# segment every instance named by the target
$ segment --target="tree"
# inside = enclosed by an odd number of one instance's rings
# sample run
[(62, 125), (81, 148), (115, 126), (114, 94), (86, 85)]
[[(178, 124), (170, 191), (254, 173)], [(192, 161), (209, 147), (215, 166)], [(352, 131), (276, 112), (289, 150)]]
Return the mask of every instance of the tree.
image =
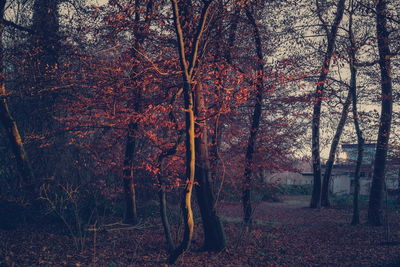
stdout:
[(216, 209), (215, 197), (212, 186), (208, 147), (208, 137), (206, 121), (206, 109), (203, 89), (201, 81), (199, 82), (194, 92), (194, 111), (196, 119), (195, 130), (196, 134), (195, 141), (196, 158), (195, 177), (197, 183), (196, 187), (197, 199), (201, 214), (204, 232), (204, 242), (203, 249), (210, 251), (220, 251), (226, 247), (225, 241), (225, 237), (222, 224), (217, 214)]
[(193, 212), (191, 205), (192, 190), (195, 180), (196, 151), (195, 146), (195, 127), (194, 104), (193, 92), (194, 72), (197, 63), (200, 43), (204, 32), (207, 19), (209, 14), (210, 6), (212, 1), (204, 1), (200, 17), (190, 50), (189, 57), (186, 52), (186, 45), (184, 38), (181, 21), (178, 0), (171, 0), (174, 21), (173, 21), (178, 45), (177, 46), (180, 62), (182, 72), (185, 116), (185, 132), (186, 136), (185, 140), (186, 154), (186, 183), (181, 205), (184, 219), (184, 232), (182, 241), (178, 247), (170, 254), (169, 262), (174, 263), (181, 254), (189, 248), (193, 236), (194, 228)]
[(341, 116), (334, 136), (331, 145), (328, 159), (326, 162), (326, 167), (323, 179), (321, 195), (321, 205), (325, 207), (330, 207), (329, 196), (329, 187), (333, 166), (338, 145), (339, 145), (340, 139), (344, 129), (348, 115), (350, 105), (352, 99), (352, 95), (349, 88), (348, 94), (343, 105)]
[[(132, 224), (137, 224), (138, 220), (136, 204), (136, 191), (134, 182), (135, 166), (135, 161), (134, 159), (138, 144), (138, 140), (135, 136), (137, 135), (138, 123), (137, 121), (131, 121), (128, 126), (124, 165), (124, 179), (123, 184), (125, 196), (125, 215), (124, 222)], [(134, 32), (135, 40), (132, 49), (132, 58), (136, 58), (142, 49), (146, 34), (148, 32), (151, 21), (153, 9), (153, 1), (149, 0), (147, 5), (146, 12), (143, 16), (145, 18), (141, 18), (140, 13), (140, 1), (135, 1), (135, 12), (134, 16), (135, 24), (137, 27)], [(142, 88), (137, 85), (134, 89), (134, 93), (131, 101), (133, 102), (133, 111), (136, 113), (140, 113), (142, 108), (142, 101), (141, 92)], [(131, 78), (135, 81), (142, 77), (137, 77), (136, 73), (138, 72), (139, 66), (137, 63), (132, 70), (134, 78)]]
[[(3, 56), (4, 58), (3, 40), (4, 24), (0, 24), (0, 120), (4, 127), (7, 136), (10, 142), (17, 164), (20, 175), (22, 179), (22, 183), (25, 188), (25, 193), (28, 198), (28, 200), (32, 201), (34, 196), (33, 187), (32, 187), (35, 180), (35, 176), (33, 171), (26, 151), (21, 137), (19, 129), (16, 122), (13, 117), (9, 108), (8, 101), (9, 94), (7, 94), (5, 84), (5, 78)], [(0, 0), (0, 17), (3, 21), (5, 9), (6, 0)]]
[(256, 146), (256, 141), (261, 119), (263, 99), (264, 83), (264, 62), (261, 38), (257, 24), (253, 14), (252, 13), (249, 8), (245, 8), (246, 15), (251, 26), (252, 27), (254, 43), (258, 63), (256, 69), (257, 77), (255, 99), (253, 115), (252, 115), (250, 132), (245, 157), (245, 166), (243, 186), (243, 192), (242, 199), (244, 214), (244, 221), (247, 226), (250, 226), (252, 213), (251, 200), (251, 183), (253, 172), (252, 173), (253, 163), (253, 156)]
[[(327, 23), (323, 23), (327, 37), (327, 49), (323, 61), (318, 80), (314, 97), (314, 102), (312, 122), (312, 162), (314, 178), (313, 181), (313, 188), (310, 206), (312, 208), (319, 208), (321, 204), (321, 171), (320, 148), (320, 127), (321, 111), (322, 99), (325, 85), (330, 66), (331, 59), (334, 51), (336, 38), (339, 26), (343, 16), (345, 5), (345, 0), (339, 0), (337, 6), (335, 18), (330, 31)], [(318, 1), (317, 2), (317, 8), (319, 8)]]
[(383, 202), (385, 179), (385, 171), (392, 116), (393, 103), (392, 88), (391, 65), (390, 37), (387, 27), (387, 0), (378, 0), (376, 6), (376, 28), (379, 57), (379, 63), (381, 79), (381, 112), (378, 136), (376, 144), (376, 149), (374, 163), (374, 168), (368, 210), (368, 223), (372, 225), (378, 226), (383, 224)]

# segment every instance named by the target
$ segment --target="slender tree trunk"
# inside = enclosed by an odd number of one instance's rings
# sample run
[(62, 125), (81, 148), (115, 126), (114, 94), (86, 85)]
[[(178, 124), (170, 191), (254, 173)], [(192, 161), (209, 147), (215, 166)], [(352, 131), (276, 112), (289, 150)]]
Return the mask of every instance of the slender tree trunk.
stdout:
[[(25, 150), (24, 146), (17, 124), (12, 115), (8, 105), (6, 90), (4, 81), (5, 77), (4, 69), (3, 64), (4, 64), (3, 59), (4, 54), (2, 36), (3, 38), (4, 25), (0, 25), (0, 121), (4, 128), (11, 145), (11, 147), (16, 159), (18, 170), (22, 179), (22, 183), (25, 189), (26, 196), (30, 201), (33, 200), (34, 192), (33, 184), (35, 181), (35, 176), (31, 167), (28, 156)], [(6, 1), (0, 1), (0, 18), (4, 18), (4, 10)]]
[(352, 108), (354, 125), (357, 137), (358, 147), (358, 152), (354, 176), (353, 208), (352, 225), (358, 225), (360, 222), (359, 201), (360, 187), (360, 175), (364, 152), (364, 140), (362, 131), (360, 127), (357, 104), (357, 78), (356, 57), (357, 47), (354, 39), (353, 28), (353, 24), (354, 4), (351, 0), (351, 8), (349, 20), (349, 35), (350, 47), (348, 52), (350, 61), (349, 63), (351, 76), (350, 83), (350, 91), (352, 99)]
[[(364, 152), (364, 140), (362, 131), (360, 127), (358, 114), (357, 103), (357, 84), (356, 80), (357, 76), (357, 70), (355, 66), (355, 52), (351, 52), (350, 58), (351, 62), (350, 64), (351, 70), (351, 82), (352, 104), (353, 116), (354, 124), (357, 136), (358, 148), (358, 152), (355, 170), (354, 175), (354, 181), (353, 204), (353, 215), (351, 224), (356, 225), (360, 223), (359, 205), (360, 183), (360, 175), (363, 158)], [(356, 50), (355, 46), (352, 46), (352, 51)]]
[(398, 181), (397, 196), (397, 202), (399, 206), (400, 204), (400, 169), (399, 167), (398, 176)]
[[(130, 224), (134, 225), (138, 223), (137, 205), (136, 196), (136, 187), (134, 182), (135, 174), (135, 156), (138, 145), (137, 133), (138, 125), (138, 121), (131, 121), (128, 126), (127, 138), (125, 151), (124, 170), (124, 180), (123, 184), (125, 199), (125, 207), (124, 222)], [(145, 40), (144, 34), (150, 26), (150, 20), (153, 9), (153, 1), (148, 1), (146, 12), (143, 16), (145, 17), (143, 23), (140, 19), (140, 0), (135, 0), (135, 21), (138, 26), (138, 28), (134, 34), (136, 39), (133, 45), (132, 53), (132, 58), (135, 58), (142, 45)], [(133, 101), (134, 101), (134, 106), (133, 108), (136, 113), (141, 113), (141, 104), (142, 98), (141, 89), (138, 85), (135, 90)], [(138, 66), (135, 64), (133, 72), (137, 71)], [(139, 76), (133, 79), (138, 80)]]
[(178, 43), (178, 51), (183, 78), (185, 118), (185, 130), (186, 136), (185, 140), (186, 152), (186, 183), (181, 205), (184, 219), (184, 232), (182, 241), (178, 247), (171, 253), (168, 261), (172, 264), (177, 260), (179, 256), (189, 248), (193, 236), (194, 226), (193, 214), (191, 204), (192, 191), (195, 178), (196, 148), (195, 150), (195, 127), (194, 104), (192, 82), (194, 70), (197, 63), (199, 48), (209, 11), (210, 5), (212, 1), (205, 1), (201, 13), (196, 33), (193, 39), (190, 56), (188, 61), (185, 51), (185, 44), (179, 12), (178, 0), (171, 0), (174, 21), (174, 25)]
[(372, 183), (369, 202), (368, 217), (368, 223), (372, 225), (378, 226), (383, 224), (383, 201), (385, 178), (385, 169), (392, 116), (392, 108), (393, 102), (392, 91), (391, 62), (390, 58), (391, 54), (389, 46), (389, 34), (386, 23), (387, 9), (387, 0), (378, 0), (376, 7), (376, 18), (377, 36), (379, 55), (379, 61), (381, 76), (381, 100), (382, 98), (380, 123), (375, 156)]
[(329, 186), (330, 184), (332, 171), (335, 159), (336, 152), (338, 147), (343, 130), (346, 123), (347, 117), (348, 117), (349, 107), (351, 103), (351, 94), (350, 89), (349, 91), (344, 104), (339, 122), (333, 139), (331, 145), (328, 159), (326, 163), (326, 167), (323, 179), (322, 190), (321, 201), (321, 205), (325, 207), (330, 207), (329, 196)]
[(204, 240), (203, 249), (209, 251), (221, 251), (226, 247), (225, 236), (221, 222), (216, 211), (215, 200), (210, 173), (210, 166), (208, 150), (208, 138), (207, 127), (205, 117), (205, 105), (202, 85), (199, 83), (195, 91), (195, 115), (197, 119), (196, 126), (195, 148), (196, 150), (196, 169), (195, 175), (197, 184), (196, 188), (197, 198), (202, 219), (204, 234)]
[(181, 254), (187, 250), (190, 246), (191, 241), (193, 236), (194, 228), (194, 222), (192, 208), (191, 203), (192, 191), (195, 178), (195, 158), (196, 160), (195, 151), (195, 120), (193, 108), (193, 95), (191, 89), (190, 83), (185, 82), (184, 96), (185, 108), (186, 112), (185, 116), (186, 126), (185, 128), (186, 132), (186, 138), (185, 142), (186, 150), (186, 175), (187, 179), (185, 187), (183, 194), (181, 205), (184, 221), (184, 232), (182, 241), (180, 245), (170, 254), (169, 263), (174, 263)]
[[(164, 161), (166, 157), (170, 156), (175, 154), (180, 143), (181, 143), (184, 131), (179, 130), (177, 140), (175, 144), (172, 148), (165, 150), (161, 152), (158, 158), (158, 162), (160, 171), (158, 174), (158, 182), (160, 187), (158, 192), (160, 204), (160, 213), (167, 245), (167, 252), (172, 253), (175, 249), (175, 245), (172, 238), (167, 212), (167, 205), (168, 205), (166, 197), (166, 182), (164, 176)], [(176, 123), (176, 119), (171, 111), (169, 115), (172, 122)], [(176, 96), (171, 100), (171, 105), (175, 103)]]
[(127, 138), (127, 143), (125, 151), (124, 171), (123, 184), (125, 199), (125, 206), (124, 221), (125, 223), (134, 225), (138, 223), (137, 209), (136, 202), (136, 194), (135, 185), (133, 180), (135, 171), (134, 168), (134, 159), (136, 139), (134, 135), (136, 134), (137, 127), (137, 123), (135, 122), (129, 124)]
[(344, 11), (345, 0), (339, 0), (336, 13), (335, 19), (331, 29), (328, 35), (328, 42), (327, 49), (322, 66), (319, 78), (317, 84), (316, 91), (314, 97), (314, 103), (312, 123), (312, 161), (314, 178), (313, 181), (313, 188), (311, 200), (310, 205), (311, 208), (319, 208), (321, 204), (321, 171), (320, 148), (320, 123), (322, 100), (324, 89), (324, 87), (328, 73), (329, 73), (330, 63), (334, 50), (335, 44), (338, 28), (342, 19)]
[(171, 233), (169, 219), (168, 221), (167, 208), (166, 190), (165, 186), (166, 186), (165, 180), (163, 176), (163, 164), (165, 157), (166, 157), (175, 153), (176, 151), (176, 146), (173, 152), (169, 153), (162, 153), (159, 157), (160, 172), (158, 175), (158, 182), (160, 187), (158, 193), (160, 205), (160, 213), (163, 227), (167, 245), (167, 250), (170, 254), (175, 248)]
[(252, 13), (246, 8), (246, 14), (249, 21), (253, 28), (253, 36), (258, 63), (257, 66), (257, 71), (258, 75), (257, 79), (255, 101), (250, 130), (250, 133), (247, 146), (245, 158), (245, 167), (242, 194), (242, 199), (244, 215), (244, 222), (247, 227), (251, 226), (252, 220), (251, 191), (251, 185), (253, 173), (253, 158), (256, 147), (256, 141), (262, 114), (262, 107), (264, 84), (263, 78), (264, 72), (264, 64), (262, 46), (261, 39), (257, 23), (254, 18)]

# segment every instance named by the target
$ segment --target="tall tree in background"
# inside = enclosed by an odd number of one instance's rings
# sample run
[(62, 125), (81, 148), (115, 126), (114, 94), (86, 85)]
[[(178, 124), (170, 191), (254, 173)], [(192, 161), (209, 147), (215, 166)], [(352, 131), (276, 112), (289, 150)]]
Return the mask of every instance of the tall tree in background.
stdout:
[(246, 7), (245, 10), (249, 23), (252, 28), (252, 35), (257, 59), (256, 70), (257, 76), (255, 98), (253, 114), (251, 118), (251, 124), (245, 157), (245, 166), (243, 186), (242, 199), (244, 215), (244, 222), (247, 226), (251, 225), (252, 210), (251, 203), (251, 184), (253, 173), (253, 159), (256, 148), (256, 142), (262, 114), (262, 108), (264, 85), (264, 62), (262, 44), (260, 32), (252, 10)]
[(37, 69), (41, 75), (54, 68), (58, 61), (60, 54), (59, 32), (60, 24), (59, 26), (58, 0), (35, 0), (33, 6), (32, 30), (36, 33), (31, 38), (32, 47), (35, 51), (35, 62)]
[[(136, 199), (136, 190), (134, 182), (135, 170), (135, 154), (137, 151), (138, 141), (136, 137), (137, 133), (136, 132), (138, 128), (138, 121), (133, 120), (128, 124), (127, 141), (125, 150), (124, 171), (124, 178), (123, 185), (125, 197), (125, 210), (124, 219), (125, 223), (133, 224), (137, 224), (138, 222)], [(141, 19), (140, 1), (135, 1), (134, 25), (136, 26), (133, 34), (135, 38), (131, 51), (132, 51), (132, 58), (137, 58), (139, 53), (141, 53), (142, 47), (148, 33), (151, 21), (153, 9), (153, 1), (149, 0), (146, 6), (146, 11)], [(130, 102), (133, 102), (133, 109), (135, 113), (140, 114), (142, 107), (142, 93), (141, 90), (143, 89), (137, 86), (133, 89), (134, 93)], [(142, 77), (135, 75), (138, 73), (139, 66), (137, 63), (133, 68), (132, 72), (133, 80), (137, 80)]]
[(31, 64), (27, 79), (29, 80), (28, 87), (29, 101), (28, 112), (32, 113), (33, 119), (30, 124), (34, 121), (34, 125), (27, 126), (39, 134), (43, 134), (52, 127), (55, 119), (51, 118), (55, 115), (53, 108), (56, 103), (58, 96), (58, 92), (52, 89), (57, 84), (56, 79), (58, 78), (55, 73), (59, 66), (60, 48), (61, 50), (59, 31), (60, 28), (58, 6), (59, 0), (35, 0), (33, 3), (32, 31), (36, 34), (32, 34), (30, 38), (30, 49), (31, 47), (30, 60)]
[(356, 225), (360, 223), (359, 205), (360, 183), (360, 178), (361, 168), (363, 160), (364, 150), (364, 139), (362, 130), (360, 126), (360, 121), (359, 117), (357, 104), (358, 100), (357, 91), (357, 61), (356, 56), (358, 48), (354, 37), (353, 24), (353, 18), (355, 10), (354, 4), (354, 0), (351, 0), (350, 6), (349, 23), (348, 33), (349, 37), (349, 41), (350, 45), (348, 49), (349, 60), (350, 74), (351, 72), (350, 81), (350, 91), (352, 99), (352, 106), (353, 120), (356, 133), (357, 137), (357, 146), (358, 150), (355, 170), (354, 173), (353, 209), (353, 214), (351, 224)]
[[(337, 34), (340, 23), (342, 19), (345, 7), (345, 0), (339, 0), (337, 6), (335, 18), (330, 31), (327, 22), (322, 22), (327, 36), (327, 49), (325, 53), (316, 88), (316, 91), (314, 97), (314, 102), (312, 122), (312, 156), (313, 176), (314, 174), (312, 195), (310, 205), (311, 208), (319, 208), (321, 204), (321, 170), (320, 147), (320, 127), (321, 113), (322, 99), (327, 76), (329, 72), (331, 59), (334, 51)], [(323, 20), (319, 9), (317, 11), (322, 21)], [(317, 0), (317, 9), (320, 8)]]
[(368, 214), (368, 223), (372, 225), (378, 226), (383, 224), (383, 201), (385, 182), (385, 171), (388, 147), (391, 126), (393, 101), (392, 90), (391, 64), (390, 39), (389, 32), (387, 28), (387, 17), (388, 13), (386, 0), (378, 0), (376, 6), (376, 27), (379, 57), (379, 62), (381, 78), (381, 113), (378, 136), (376, 144), (376, 148), (372, 181), (369, 203)]

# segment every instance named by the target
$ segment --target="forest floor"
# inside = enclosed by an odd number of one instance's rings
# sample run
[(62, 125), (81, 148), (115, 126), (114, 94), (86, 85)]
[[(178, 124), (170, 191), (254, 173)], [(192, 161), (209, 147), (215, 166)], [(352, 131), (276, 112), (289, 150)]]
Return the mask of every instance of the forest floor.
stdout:
[[(351, 209), (326, 209), (314, 210), (306, 208), (309, 196), (286, 196), (283, 201), (275, 203), (261, 202), (254, 204), (254, 226), (250, 234), (244, 235), (241, 219), (242, 214), (240, 204), (221, 202), (219, 208), (226, 232), (228, 247), (225, 251), (218, 253), (208, 253), (199, 251), (201, 244), (201, 226), (197, 217), (196, 233), (191, 249), (178, 259), (176, 266), (379, 266), (400, 266), (400, 241), (400, 221), (400, 211), (389, 211), (389, 227), (373, 227), (363, 224), (356, 226), (350, 226)], [(118, 218), (108, 218), (107, 225), (97, 232), (92, 231), (85, 238), (85, 247), (81, 252), (77, 251), (70, 235), (55, 224), (37, 224), (25, 225), (12, 230), (0, 230), (0, 266), (102, 266), (106, 267), (129, 266), (165, 266), (167, 255), (165, 251), (163, 231), (158, 217), (146, 220), (136, 227), (129, 227), (117, 224)], [(362, 221), (365, 221), (366, 213), (362, 211)], [(389, 229), (389, 241), (386, 237)], [(387, 241), (391, 242), (388, 246)]]

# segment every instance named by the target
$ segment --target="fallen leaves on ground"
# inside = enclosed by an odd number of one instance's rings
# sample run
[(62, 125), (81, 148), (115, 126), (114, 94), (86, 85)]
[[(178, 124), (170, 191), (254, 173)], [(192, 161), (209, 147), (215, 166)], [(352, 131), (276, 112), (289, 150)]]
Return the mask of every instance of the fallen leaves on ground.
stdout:
[[(314, 210), (298, 206), (290, 206), (261, 202), (256, 207), (254, 217), (256, 223), (249, 234), (245, 234), (240, 222), (241, 212), (240, 204), (221, 203), (219, 207), (224, 224), (229, 246), (225, 251), (217, 253), (201, 252), (201, 223), (197, 222), (195, 239), (190, 250), (180, 257), (177, 266), (347, 266), (383, 266), (400, 262), (400, 244), (384, 245), (386, 241), (400, 241), (400, 215), (398, 211), (390, 211), (388, 227), (374, 227), (363, 224), (356, 226), (350, 226), (351, 210), (327, 209)], [(155, 220), (145, 226), (109, 231), (90, 232), (85, 240), (85, 249), (81, 252), (76, 251), (71, 237), (54, 225), (49, 224), (29, 225), (13, 230), (0, 230), (0, 266), (105, 266), (109, 267), (126, 266), (165, 266), (167, 256), (161, 223)], [(362, 218), (366, 217), (365, 211), (362, 211)]]

